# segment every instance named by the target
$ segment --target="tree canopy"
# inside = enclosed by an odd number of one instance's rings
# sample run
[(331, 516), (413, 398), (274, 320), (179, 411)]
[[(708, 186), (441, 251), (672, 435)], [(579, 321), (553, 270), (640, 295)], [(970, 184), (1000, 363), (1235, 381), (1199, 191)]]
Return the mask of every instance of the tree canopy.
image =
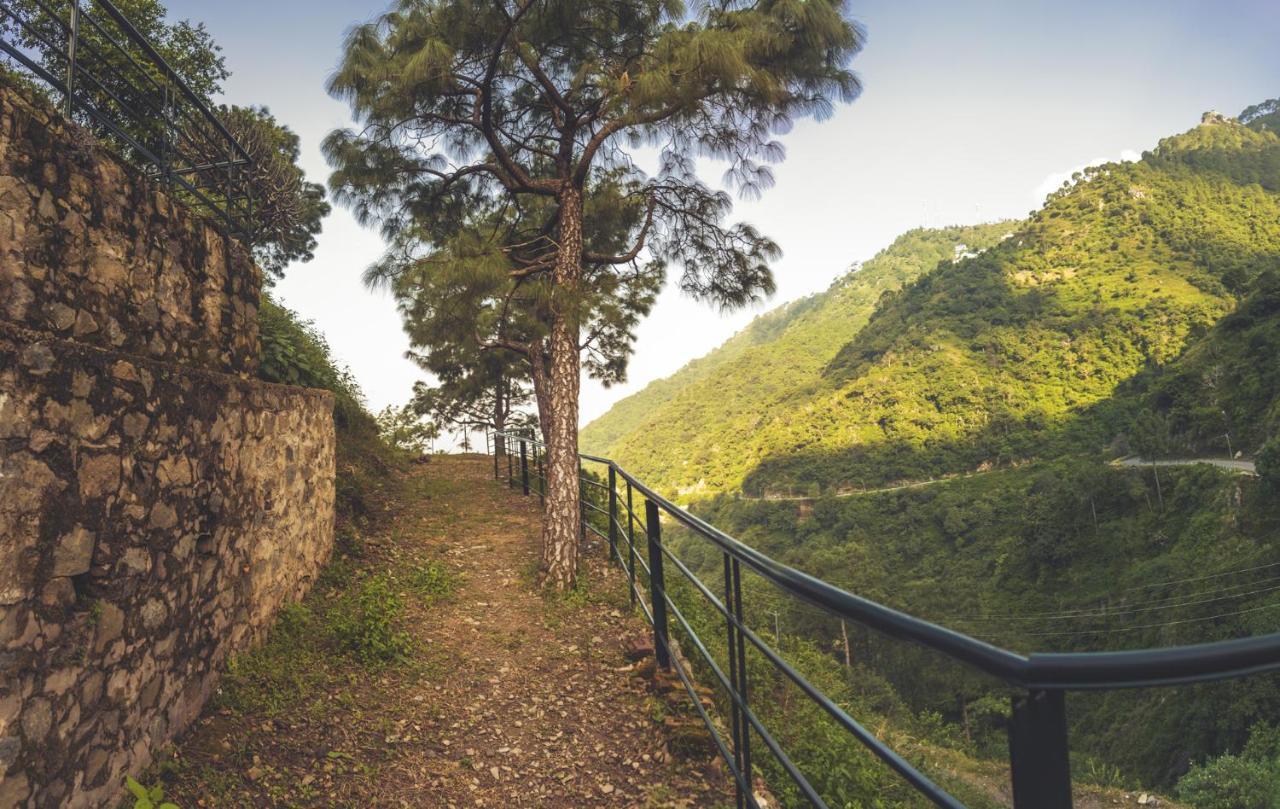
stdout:
[[(332, 190), (365, 223), (379, 225), (392, 250), (376, 272), (395, 277), (413, 274), (421, 296), (451, 291), (481, 348), (514, 351), (527, 358), (549, 444), (549, 485), (544, 564), (556, 586), (566, 587), (574, 578), (579, 511), (576, 457), (579, 377), (585, 351), (588, 370), (606, 379), (621, 377), (635, 322), (646, 313), (669, 265), (680, 267), (679, 286), (688, 294), (724, 307), (740, 306), (774, 290), (769, 264), (780, 250), (750, 224), (730, 222), (732, 198), (698, 178), (699, 158), (725, 162), (725, 185), (743, 194), (756, 195), (773, 183), (769, 166), (786, 154), (777, 139), (799, 116), (827, 117), (837, 101), (853, 100), (860, 87), (848, 65), (862, 43), (862, 31), (847, 18), (842, 0), (773, 0), (751, 4), (730, 0), (701, 4), (693, 12), (675, 0), (518, 0), (403, 0), (376, 21), (353, 30), (329, 90), (350, 103), (362, 129), (334, 131), (325, 144), (333, 166)], [(642, 145), (657, 152), (657, 171), (646, 174), (634, 158)]]

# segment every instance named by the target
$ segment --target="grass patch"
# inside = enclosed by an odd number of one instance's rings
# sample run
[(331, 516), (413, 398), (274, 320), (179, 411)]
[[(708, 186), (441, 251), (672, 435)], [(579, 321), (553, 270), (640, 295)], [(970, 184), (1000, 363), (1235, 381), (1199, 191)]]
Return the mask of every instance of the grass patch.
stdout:
[(260, 647), (231, 659), (222, 681), (216, 701), (217, 706), (242, 714), (255, 713), (274, 716), (309, 698), (324, 680), (327, 664), (323, 649), (316, 641), (318, 620), (310, 607), (304, 604), (289, 604), (281, 610), (266, 642)]
[(425, 602), (430, 603), (447, 598), (457, 586), (457, 576), (440, 560), (430, 560), (422, 564), (414, 567), (408, 574), (406, 583), (410, 590)]

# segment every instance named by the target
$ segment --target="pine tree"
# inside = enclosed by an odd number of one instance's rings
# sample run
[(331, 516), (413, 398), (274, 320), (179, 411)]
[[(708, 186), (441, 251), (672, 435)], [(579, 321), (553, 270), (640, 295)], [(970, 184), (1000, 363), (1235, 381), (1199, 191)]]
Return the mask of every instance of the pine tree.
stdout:
[[(325, 145), (335, 170), (330, 187), (364, 222), (381, 224), (397, 265), (434, 268), (419, 275), (449, 276), (449, 290), (487, 321), (470, 330), (484, 344), (527, 356), (549, 447), (543, 563), (547, 580), (555, 588), (571, 587), (576, 571), (579, 516), (577, 441), (579, 391), (584, 349), (589, 370), (611, 373), (669, 264), (681, 267), (680, 286), (688, 294), (724, 307), (741, 306), (774, 290), (770, 266), (778, 247), (748, 224), (728, 222), (732, 199), (697, 179), (696, 160), (705, 156), (727, 162), (726, 186), (756, 195), (773, 182), (768, 164), (783, 159), (784, 149), (774, 138), (801, 116), (827, 117), (836, 100), (853, 100), (859, 85), (848, 64), (861, 45), (862, 31), (847, 18), (842, 0), (711, 1), (690, 12), (676, 0), (402, 0), (390, 13), (353, 31), (329, 90), (350, 103), (363, 128), (332, 133)], [(648, 176), (634, 163), (628, 147), (655, 147), (659, 170)], [(516, 308), (524, 313), (509, 327), (508, 316)]]

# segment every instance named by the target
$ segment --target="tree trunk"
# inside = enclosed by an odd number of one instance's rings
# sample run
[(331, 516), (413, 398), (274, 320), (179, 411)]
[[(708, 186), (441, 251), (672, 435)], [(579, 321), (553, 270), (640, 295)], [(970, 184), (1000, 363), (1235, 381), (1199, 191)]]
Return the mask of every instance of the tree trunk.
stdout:
[(495, 401), (493, 416), (493, 424), (495, 432), (495, 440), (494, 451), (496, 456), (500, 457), (506, 454), (506, 440), (504, 436), (496, 434), (505, 431), (507, 415), (507, 401), (504, 395), (505, 380), (499, 380), (495, 387)]
[(1152, 465), (1158, 499), (1159, 505), (1162, 511), (1164, 508), (1162, 492), (1160, 480), (1159, 478), (1158, 467), (1153, 459)]
[(560, 193), (559, 248), (554, 275), (555, 282), (551, 327), (547, 348), (550, 376), (547, 397), (549, 408), (547, 470), (548, 491), (545, 506), (543, 567), (546, 584), (562, 592), (572, 587), (576, 578), (581, 505), (579, 493), (578, 424), (580, 380), (579, 331), (579, 292), (583, 244), (581, 193), (579, 189), (567, 187)]
[(543, 442), (548, 444), (551, 433), (550, 372), (550, 367), (544, 345), (540, 341), (531, 347), (529, 358), (530, 367), (539, 424)]

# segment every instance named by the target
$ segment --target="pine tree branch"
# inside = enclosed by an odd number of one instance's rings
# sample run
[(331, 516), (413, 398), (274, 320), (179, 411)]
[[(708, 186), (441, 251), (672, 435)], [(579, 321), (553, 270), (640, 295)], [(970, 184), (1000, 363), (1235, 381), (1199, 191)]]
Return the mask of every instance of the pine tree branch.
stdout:
[(635, 243), (627, 253), (613, 256), (589, 251), (584, 252), (583, 259), (585, 263), (612, 265), (626, 264), (635, 260), (644, 247), (654, 219), (654, 214), (657, 204), (656, 195), (650, 195), (647, 205), (646, 217)]

